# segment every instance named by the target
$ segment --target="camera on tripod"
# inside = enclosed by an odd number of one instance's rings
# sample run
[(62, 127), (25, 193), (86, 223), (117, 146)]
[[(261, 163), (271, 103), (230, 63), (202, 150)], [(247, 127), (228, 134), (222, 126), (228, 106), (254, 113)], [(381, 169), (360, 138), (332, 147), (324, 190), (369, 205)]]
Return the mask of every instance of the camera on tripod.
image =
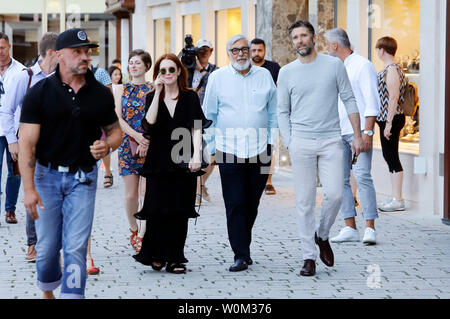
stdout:
[(198, 54), (198, 48), (193, 45), (193, 40), (191, 35), (187, 34), (185, 38), (185, 46), (182, 50), (181, 56), (181, 60), (185, 67), (189, 70), (195, 69), (197, 64), (196, 58)]

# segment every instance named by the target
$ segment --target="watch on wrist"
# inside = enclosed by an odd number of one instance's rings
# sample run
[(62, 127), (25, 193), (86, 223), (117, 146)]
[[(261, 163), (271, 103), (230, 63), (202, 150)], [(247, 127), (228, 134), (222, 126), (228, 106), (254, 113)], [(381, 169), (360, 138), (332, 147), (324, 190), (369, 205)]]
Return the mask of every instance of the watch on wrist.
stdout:
[(368, 136), (372, 137), (374, 134), (373, 130), (364, 130), (363, 134), (367, 135)]

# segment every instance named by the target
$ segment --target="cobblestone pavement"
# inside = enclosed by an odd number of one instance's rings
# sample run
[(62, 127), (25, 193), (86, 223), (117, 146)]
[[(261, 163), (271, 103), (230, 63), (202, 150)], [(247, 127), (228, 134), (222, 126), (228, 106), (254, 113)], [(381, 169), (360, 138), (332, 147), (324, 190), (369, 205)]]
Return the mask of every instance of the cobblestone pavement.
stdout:
[[(409, 211), (402, 213), (382, 213), (376, 224), (377, 228), (378, 244), (374, 246), (365, 246), (361, 243), (332, 244), (335, 254), (335, 267), (329, 268), (317, 260), (317, 276), (310, 278), (298, 276), (302, 263), (291, 177), (287, 171), (280, 171), (272, 178), (278, 194), (274, 196), (263, 195), (253, 234), (252, 253), (254, 264), (246, 271), (232, 274), (227, 270), (233, 259), (233, 255), (228, 243), (225, 214), (218, 171), (214, 172), (207, 184), (213, 203), (205, 203), (196, 224), (190, 220), (188, 237), (185, 252), (189, 262), (187, 275), (178, 275), (155, 271), (134, 261), (128, 239), (128, 230), (123, 201), (124, 193), (122, 180), (114, 169), (114, 186), (110, 189), (103, 189), (103, 173), (99, 174), (98, 188), (92, 247), (95, 264), (102, 269), (98, 276), (89, 276), (87, 281), (86, 298), (314, 298), (450, 298), (450, 227), (443, 225), (437, 216), (424, 217), (423, 213)], [(4, 193), (2, 197), (2, 211), (0, 222), (0, 298), (38, 298), (42, 295), (36, 285), (36, 275), (35, 264), (26, 262), (25, 213), (21, 191), (17, 213), (19, 222), (16, 226), (4, 223)], [(335, 235), (344, 224), (339, 216), (331, 232), (331, 236)], [(357, 222), (362, 237), (364, 222), (359, 215)]]

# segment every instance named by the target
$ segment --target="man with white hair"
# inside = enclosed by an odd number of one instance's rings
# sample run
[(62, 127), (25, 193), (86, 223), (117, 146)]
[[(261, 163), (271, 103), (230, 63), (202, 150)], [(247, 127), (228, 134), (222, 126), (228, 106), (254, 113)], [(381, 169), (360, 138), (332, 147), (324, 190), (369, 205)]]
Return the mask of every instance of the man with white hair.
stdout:
[(356, 181), (366, 223), (366, 228), (362, 242), (367, 245), (376, 244), (375, 220), (378, 216), (376, 198), (376, 193), (371, 174), (372, 157), (373, 147), (372, 149), (375, 120), (380, 111), (380, 101), (378, 91), (377, 73), (373, 64), (368, 60), (352, 51), (350, 41), (345, 30), (337, 28), (325, 32), (326, 43), (329, 54), (342, 60), (346, 68), (359, 110), (364, 147), (364, 152), (360, 154), (356, 164), (352, 166), (351, 161), (352, 152), (351, 147), (354, 136), (352, 127), (345, 110), (343, 102), (339, 99), (339, 109), (341, 133), (344, 146), (344, 189), (341, 213), (346, 225), (336, 237), (330, 238), (331, 242), (340, 243), (345, 242), (360, 241), (359, 233), (356, 227), (355, 218), (356, 214), (355, 203), (350, 184), (350, 171), (353, 171)]
[(216, 160), (219, 166), (223, 194), (226, 210), (229, 241), (234, 253), (234, 264), (228, 269), (232, 271), (241, 271), (247, 269), (253, 262), (250, 256), (251, 232), (258, 213), (259, 202), (267, 181), (271, 160), (271, 147), (275, 142), (277, 135), (274, 131), (277, 127), (276, 100), (276, 88), (269, 70), (251, 64), (249, 41), (244, 35), (235, 35), (227, 42), (227, 51), (231, 64), (214, 72), (210, 75), (203, 104), (204, 112), (207, 118), (214, 122), (206, 132), (206, 140), (211, 154), (216, 154)]

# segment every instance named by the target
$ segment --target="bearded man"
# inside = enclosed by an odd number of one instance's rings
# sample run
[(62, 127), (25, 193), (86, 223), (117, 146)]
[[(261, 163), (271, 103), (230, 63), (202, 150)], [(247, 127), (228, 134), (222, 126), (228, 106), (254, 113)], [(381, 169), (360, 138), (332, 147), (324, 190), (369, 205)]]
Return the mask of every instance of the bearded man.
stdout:
[[(285, 145), (289, 152), (293, 170), (295, 196), (304, 264), (300, 272), (301, 276), (314, 276), (316, 271), (317, 244), (320, 250), (320, 257), (326, 266), (330, 267), (334, 266), (334, 255), (328, 240), (330, 229), (333, 224), (341, 206), (344, 186), (344, 163), (338, 104), (338, 96), (342, 101), (354, 132), (352, 149), (355, 160), (363, 149), (363, 143), (360, 126), (360, 115), (348, 76), (343, 62), (338, 58), (317, 53), (314, 46), (317, 39), (314, 28), (309, 22), (300, 20), (294, 23), (288, 30), (294, 49), (299, 53), (299, 58), (280, 69), (278, 81), (278, 111), (280, 131)], [(316, 183), (317, 173), (323, 186), (324, 196), (319, 227), (316, 229), (314, 214), (316, 199)]]
[(234, 263), (228, 270), (233, 271), (241, 271), (247, 269), (253, 262), (250, 256), (251, 232), (257, 216), (259, 203), (267, 181), (271, 160), (271, 149), (277, 138), (276, 88), (270, 72), (266, 69), (251, 64), (249, 41), (244, 35), (235, 35), (227, 42), (227, 50), (231, 64), (214, 72), (210, 75), (203, 104), (204, 112), (207, 118), (214, 122), (207, 130), (206, 139), (210, 153), (216, 155), (216, 160), (219, 166), (223, 194), (226, 210), (228, 235), (231, 247), (234, 253)]

